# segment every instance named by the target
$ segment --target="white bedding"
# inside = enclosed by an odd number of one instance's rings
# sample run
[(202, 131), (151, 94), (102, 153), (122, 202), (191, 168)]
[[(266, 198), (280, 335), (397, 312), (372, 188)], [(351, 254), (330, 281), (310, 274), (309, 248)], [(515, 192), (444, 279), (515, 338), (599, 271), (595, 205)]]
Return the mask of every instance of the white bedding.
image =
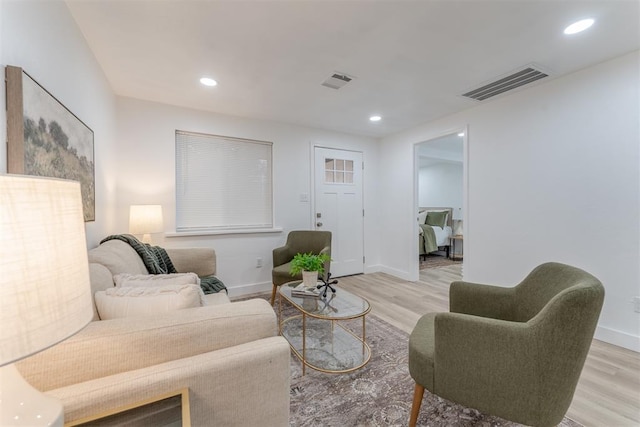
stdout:
[(444, 229), (436, 226), (432, 226), (436, 237), (436, 244), (439, 246), (446, 246), (450, 244), (449, 239), (452, 234), (452, 228), (449, 226), (445, 226)]
[[(435, 235), (436, 241), (437, 246), (449, 246), (449, 238), (452, 234), (452, 229), (450, 226), (446, 226), (443, 228), (436, 226), (432, 226)], [(422, 228), (419, 228), (419, 234), (422, 234), (423, 232)]]

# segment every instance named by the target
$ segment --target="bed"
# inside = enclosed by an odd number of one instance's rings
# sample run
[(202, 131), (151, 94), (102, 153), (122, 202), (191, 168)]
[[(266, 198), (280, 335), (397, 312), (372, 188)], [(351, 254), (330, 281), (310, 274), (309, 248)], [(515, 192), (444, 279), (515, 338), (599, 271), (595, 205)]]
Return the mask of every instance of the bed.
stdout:
[(425, 257), (429, 253), (440, 251), (444, 251), (447, 257), (449, 257), (450, 251), (450, 238), (452, 234), (453, 214), (453, 209), (450, 207), (420, 207), (418, 210), (419, 233), (418, 237), (419, 257)]

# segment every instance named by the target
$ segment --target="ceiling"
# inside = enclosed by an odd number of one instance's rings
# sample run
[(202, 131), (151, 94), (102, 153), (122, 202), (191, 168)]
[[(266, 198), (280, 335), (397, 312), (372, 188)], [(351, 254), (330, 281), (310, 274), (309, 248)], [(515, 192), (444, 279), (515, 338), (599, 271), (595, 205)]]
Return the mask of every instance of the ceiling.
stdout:
[[(380, 138), (491, 100), (473, 101), (459, 95), (533, 62), (550, 74), (543, 82), (640, 48), (640, 1), (519, 0), (415, 1), (317, 1), (93, 0), (66, 0), (69, 8), (117, 95), (225, 114), (283, 122)], [(568, 24), (588, 16), (597, 19), (593, 28), (569, 37), (561, 33)], [(335, 72), (345, 73), (356, 78), (338, 91), (320, 85)], [(217, 80), (219, 84), (211, 89), (197, 82), (204, 74)], [(373, 124), (367, 118), (377, 113), (383, 120)]]

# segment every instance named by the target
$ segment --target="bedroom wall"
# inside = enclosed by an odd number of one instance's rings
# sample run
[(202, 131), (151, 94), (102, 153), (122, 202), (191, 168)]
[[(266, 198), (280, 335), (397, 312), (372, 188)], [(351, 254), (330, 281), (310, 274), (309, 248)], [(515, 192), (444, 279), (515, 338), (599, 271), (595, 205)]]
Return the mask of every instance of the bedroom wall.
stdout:
[(438, 163), (420, 168), (419, 173), (418, 180), (418, 206), (426, 206), (449, 207), (453, 207), (453, 219), (461, 219), (462, 212), (463, 190), (463, 165), (450, 163)]
[(606, 287), (606, 296), (596, 338), (640, 352), (640, 314), (634, 312), (631, 298), (640, 294), (640, 108), (640, 62), (638, 51), (485, 103), (473, 108), (383, 139), (380, 154), (387, 164), (380, 171), (380, 189), (382, 226), (381, 231), (383, 270), (410, 276), (410, 260), (414, 253), (414, 208), (413, 194), (396, 189), (414, 187), (413, 145), (467, 126), (468, 204), (465, 208), (465, 243), (464, 276), (466, 280), (512, 286), (518, 282), (535, 266), (543, 262), (553, 260), (584, 268), (600, 279)]
[[(96, 221), (86, 223), (87, 246), (94, 247), (113, 225), (112, 207), (115, 199), (115, 180), (111, 172), (115, 163), (114, 135), (115, 127), (115, 98), (103, 73), (63, 1), (52, 1), (41, 2), (0, 1), (0, 63), (4, 74), (4, 65), (12, 65), (21, 67), (94, 131), (96, 195)], [(0, 144), (0, 173), (6, 173), (7, 168), (5, 144)], [(0, 111), (0, 131), (6, 136), (6, 113), (3, 107)], [(5, 106), (5, 88), (3, 83), (0, 103)]]
[[(311, 144), (318, 144), (327, 147), (362, 151), (365, 163), (364, 178), (365, 240), (366, 271), (376, 271), (379, 260), (377, 227), (379, 223), (376, 184), (378, 169), (378, 145), (375, 139), (272, 122), (221, 115), (127, 98), (118, 98), (117, 106), (118, 128), (117, 148), (118, 154), (117, 175), (116, 233), (128, 232), (128, 213), (130, 204), (162, 204), (166, 233), (175, 232), (175, 129), (260, 140), (273, 142), (274, 201), (275, 225), (282, 228), (282, 232), (263, 234), (240, 234), (187, 237), (172, 237), (154, 236), (154, 243), (168, 247), (211, 247), (216, 250), (218, 259), (218, 275), (230, 290), (230, 296), (271, 289), (272, 249), (285, 243), (287, 232), (294, 229), (310, 229), (312, 225), (311, 202), (300, 202), (300, 193), (312, 195), (310, 170)], [(257, 269), (255, 260), (262, 257), (263, 266)]]

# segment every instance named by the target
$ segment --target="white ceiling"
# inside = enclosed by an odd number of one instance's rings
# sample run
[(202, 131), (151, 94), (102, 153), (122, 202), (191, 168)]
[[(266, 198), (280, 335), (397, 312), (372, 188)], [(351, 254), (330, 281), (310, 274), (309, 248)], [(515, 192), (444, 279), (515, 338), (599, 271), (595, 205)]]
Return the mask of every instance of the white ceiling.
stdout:
[[(388, 135), (479, 104), (459, 95), (530, 63), (538, 64), (554, 78), (640, 48), (640, 1), (519, 0), (415, 1), (317, 1), (93, 0), (67, 0), (68, 6), (117, 95), (131, 97), (231, 115), (271, 120), (376, 137)], [(561, 33), (565, 26), (586, 16), (597, 19), (591, 30), (569, 37)], [(357, 77), (339, 91), (319, 85), (336, 70)], [(197, 80), (205, 74), (220, 82), (214, 89), (201, 86)], [(373, 124), (367, 118), (375, 112), (384, 118)]]

